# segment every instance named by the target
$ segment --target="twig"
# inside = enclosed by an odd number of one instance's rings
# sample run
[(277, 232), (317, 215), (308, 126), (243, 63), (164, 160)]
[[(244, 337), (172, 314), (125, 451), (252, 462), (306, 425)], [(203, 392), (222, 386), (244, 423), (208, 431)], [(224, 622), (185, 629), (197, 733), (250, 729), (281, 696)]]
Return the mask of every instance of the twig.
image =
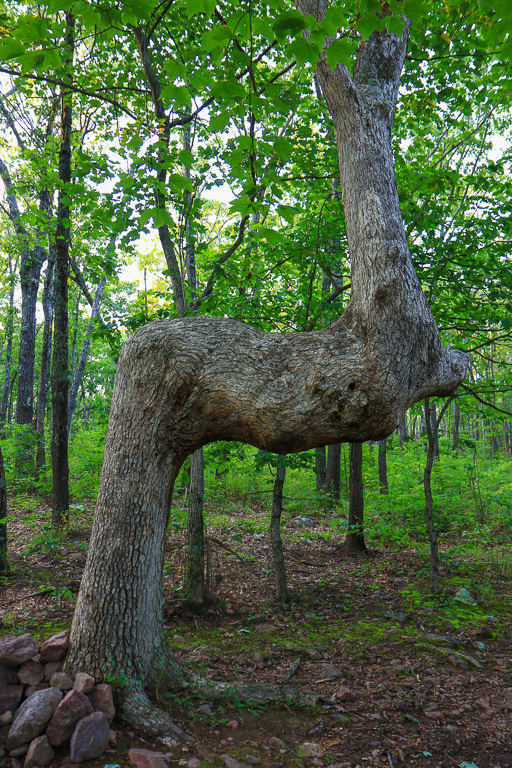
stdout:
[(278, 684), (283, 684), (289, 681), (295, 673), (299, 667), (301, 662), (299, 657), (291, 666), (281, 679), (278, 682)]
[(211, 542), (225, 549), (229, 552), (237, 557), (241, 562), (246, 563), (246, 558), (245, 558), (233, 549), (231, 548), (215, 537), (209, 536), (208, 538), (209, 542)]
[(391, 768), (395, 768), (392, 760), (391, 753), (389, 752), (387, 752), (387, 757), (390, 767)]

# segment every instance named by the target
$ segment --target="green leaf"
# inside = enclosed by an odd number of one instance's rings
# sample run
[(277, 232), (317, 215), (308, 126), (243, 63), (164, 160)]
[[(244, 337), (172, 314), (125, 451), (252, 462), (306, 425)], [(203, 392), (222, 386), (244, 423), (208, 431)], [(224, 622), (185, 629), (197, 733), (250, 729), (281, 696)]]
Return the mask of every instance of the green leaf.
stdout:
[(8, 60), (22, 55), (26, 53), (26, 49), (21, 43), (20, 41), (14, 38), (6, 38), (0, 42), (0, 59)]
[(210, 16), (215, 6), (215, 0), (187, 0), (186, 4), (187, 12), (187, 16), (189, 20), (194, 16), (202, 13)]
[(178, 174), (171, 174), (168, 179), (168, 184), (170, 188), (171, 192), (175, 193), (180, 192), (186, 190), (190, 192), (194, 192), (194, 186), (191, 180), (185, 177)]
[(279, 39), (283, 39), (288, 35), (296, 36), (306, 28), (306, 22), (303, 15), (296, 11), (289, 11), (280, 16), (273, 25), (273, 29), (278, 40)]
[(350, 66), (354, 52), (353, 45), (347, 40), (343, 38), (339, 38), (334, 41), (329, 46), (326, 51), (327, 59), (329, 65), (333, 71), (339, 63), (348, 67)]
[(194, 163), (194, 159), (192, 153), (188, 150), (181, 150), (178, 156), (179, 160), (185, 167), (190, 169), (193, 168)]

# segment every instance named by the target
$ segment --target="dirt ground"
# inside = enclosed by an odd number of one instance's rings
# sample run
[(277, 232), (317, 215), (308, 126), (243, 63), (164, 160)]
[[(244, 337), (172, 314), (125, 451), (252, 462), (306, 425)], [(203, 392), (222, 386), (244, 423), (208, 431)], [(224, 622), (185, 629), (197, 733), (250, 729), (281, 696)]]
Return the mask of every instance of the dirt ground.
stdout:
[[(353, 561), (335, 546), (341, 541), (329, 533), (328, 517), (290, 519), (284, 530), (284, 548), (292, 600), (285, 607), (275, 600), (266, 513), (255, 511), (251, 530), (243, 531), (235, 511), (212, 529), (210, 576), (218, 602), (203, 616), (194, 616), (180, 597), (186, 549), (183, 531), (170, 531), (165, 572), (166, 622), (169, 639), (179, 659), (207, 677), (234, 682), (241, 680), (283, 683), (321, 696), (320, 706), (298, 709), (282, 703), (268, 708), (212, 704), (186, 696), (159, 700), (196, 739), (195, 744), (176, 748), (168, 755), (169, 766), (185, 766), (196, 757), (202, 767), (236, 768), (236, 762), (268, 768), (311, 766), (411, 768), (512, 768), (512, 619), (509, 574), (478, 569), (476, 565), (446, 558), (442, 574), (445, 587), (442, 598), (435, 602), (428, 597), (426, 560), (415, 548), (397, 553), (374, 545), (371, 560)], [(68, 532), (60, 543), (51, 540), (48, 508), (34, 499), (15, 504), (15, 519), (10, 522), (10, 561), (14, 574), (0, 592), (0, 635), (31, 631), (39, 641), (70, 625), (86, 552), (91, 510), (75, 508)], [(90, 762), (91, 768), (126, 764), (129, 747), (153, 748), (117, 722), (118, 746), (98, 761)], [(488, 596), (473, 608), (452, 599), (461, 586)]]

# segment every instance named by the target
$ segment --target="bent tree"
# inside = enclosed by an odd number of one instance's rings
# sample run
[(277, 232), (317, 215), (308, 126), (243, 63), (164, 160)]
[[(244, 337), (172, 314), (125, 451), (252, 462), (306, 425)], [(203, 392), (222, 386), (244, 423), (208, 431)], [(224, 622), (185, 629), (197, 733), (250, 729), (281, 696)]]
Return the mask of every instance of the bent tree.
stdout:
[[(391, 131), (409, 32), (408, 23), (398, 36), (381, 29), (360, 44), (353, 76), (344, 65), (330, 66), (325, 53), (331, 42), (328, 38), (315, 70), (334, 122), (352, 273), (351, 299), (345, 313), (328, 328), (312, 333), (270, 334), (227, 319), (201, 317), (159, 321), (139, 329), (123, 347), (117, 370), (102, 474), (89, 552), (71, 632), (67, 669), (87, 671), (100, 680), (112, 676), (121, 683), (119, 707), (129, 722), (171, 743), (181, 733), (171, 720), (150, 704), (147, 695), (190, 687), (212, 696), (226, 694), (227, 686), (202, 680), (178, 664), (165, 639), (162, 618), (163, 593), (162, 574), (165, 539), (174, 480), (185, 458), (206, 443), (220, 439), (242, 441), (275, 453), (297, 452), (341, 441), (358, 442), (383, 439), (396, 428), (404, 411), (422, 398), (452, 394), (466, 372), (467, 357), (458, 351), (445, 349), (411, 262), (395, 183)], [(326, 9), (321, 0), (298, 0), (299, 11), (322, 21)], [(239, 693), (253, 698), (273, 696), (267, 686), (239, 685)]]

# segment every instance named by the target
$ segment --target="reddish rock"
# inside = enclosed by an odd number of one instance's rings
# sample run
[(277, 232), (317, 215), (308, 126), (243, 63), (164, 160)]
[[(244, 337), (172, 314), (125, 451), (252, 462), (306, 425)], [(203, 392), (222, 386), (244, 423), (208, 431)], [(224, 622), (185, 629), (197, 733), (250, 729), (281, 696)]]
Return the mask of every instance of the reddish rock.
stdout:
[(44, 669), (44, 677), (45, 681), (49, 681), (54, 673), (61, 671), (62, 667), (62, 661), (56, 661), (54, 662), (49, 662), (45, 664)]
[(71, 739), (76, 725), (80, 720), (93, 712), (93, 706), (86, 695), (72, 689), (59, 704), (46, 730), (46, 734), (52, 746), (58, 746)]
[(0, 689), (0, 715), (8, 711), (14, 712), (18, 706), (23, 694), (23, 685), (8, 685)]
[(115, 708), (113, 698), (112, 686), (108, 684), (97, 684), (90, 693), (89, 697), (95, 710), (100, 711), (105, 713), (109, 721), (111, 721), (115, 715)]
[(19, 666), (33, 657), (37, 652), (37, 645), (32, 635), (28, 633), (18, 636), (11, 636), (3, 638), (0, 642), (0, 664), (9, 667), (14, 667)]
[(43, 680), (44, 674), (43, 668), (41, 664), (32, 660), (29, 660), (20, 667), (18, 674), (20, 683), (31, 686), (34, 686), (38, 684)]
[(52, 675), (50, 682), (50, 686), (56, 688), (63, 691), (67, 691), (73, 689), (73, 682), (71, 678), (64, 672), (57, 672)]
[(24, 768), (45, 768), (50, 765), (55, 755), (54, 751), (47, 737), (45, 735), (38, 737), (31, 742), (24, 764)]
[(70, 755), (70, 759), (72, 763), (78, 763), (101, 756), (108, 745), (109, 737), (109, 725), (108, 720), (104, 712), (95, 712), (79, 721), (71, 740)]
[(76, 674), (73, 687), (77, 691), (86, 694), (90, 693), (94, 687), (95, 683), (95, 679), (91, 676), (86, 673), (80, 672)]
[(49, 662), (61, 661), (64, 657), (68, 648), (69, 642), (69, 631), (65, 631), (52, 636), (42, 644), (40, 651), (40, 662), (43, 664)]
[(26, 743), (14, 749), (10, 750), (9, 755), (11, 757), (21, 757), (27, 754), (27, 753), (29, 749), (29, 743)]
[(336, 692), (336, 697), (338, 701), (351, 701), (356, 699), (356, 697), (352, 690), (345, 686), (340, 686)]
[(162, 753), (153, 752), (146, 749), (133, 748), (128, 751), (128, 758), (131, 764), (137, 768), (168, 768), (167, 763)]

